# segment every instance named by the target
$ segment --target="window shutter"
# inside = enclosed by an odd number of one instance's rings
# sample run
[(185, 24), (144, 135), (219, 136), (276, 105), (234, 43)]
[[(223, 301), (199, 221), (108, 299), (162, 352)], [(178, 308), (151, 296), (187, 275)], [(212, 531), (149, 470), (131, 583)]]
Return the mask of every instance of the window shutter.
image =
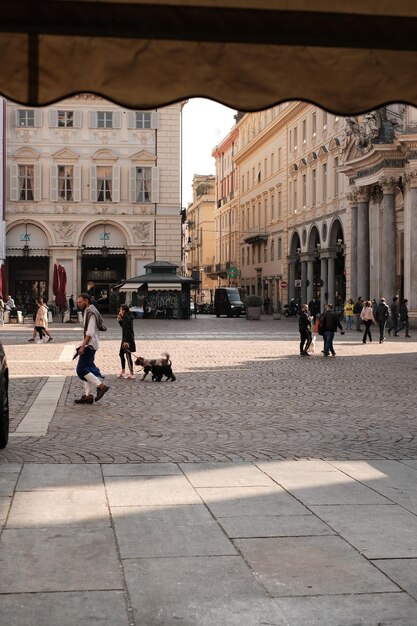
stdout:
[(15, 112), (15, 126), (18, 127), (19, 125), (19, 109), (16, 109)]
[(118, 165), (114, 165), (113, 167), (112, 178), (112, 201), (115, 202), (120, 202), (120, 166)]
[(89, 111), (89, 128), (97, 128), (97, 112), (95, 111)]
[(10, 201), (18, 201), (19, 197), (18, 188), (18, 164), (13, 162), (10, 166)]
[(83, 117), (83, 111), (81, 110), (77, 110), (75, 111), (74, 112), (74, 127), (76, 128), (80, 128), (82, 127)]
[(49, 110), (49, 123), (50, 127), (54, 128), (58, 127), (58, 111), (56, 110), (51, 110), (53, 109)]
[(94, 165), (90, 167), (90, 198), (91, 202), (97, 202), (97, 172), (96, 165), (95, 167)]
[(41, 176), (42, 172), (41, 165), (40, 163), (36, 163), (34, 166), (34, 201), (38, 201), (37, 202), (41, 201)]
[(52, 165), (50, 171), (50, 200), (56, 202), (58, 199), (58, 166), (56, 165)]
[(121, 121), (122, 120), (121, 115), (121, 111), (114, 111), (113, 114), (113, 128), (115, 128), (120, 129), (122, 124)]
[(127, 124), (129, 129), (134, 129), (136, 126), (136, 118), (135, 111), (128, 111), (127, 114)]
[(36, 108), (34, 118), (35, 127), (41, 127), (43, 122), (43, 114), (42, 110)]
[(137, 200), (136, 201), (137, 196), (136, 187), (136, 167), (131, 167), (130, 170), (130, 202), (134, 204)]
[(159, 168), (155, 166), (153, 167), (152, 168), (152, 179), (151, 198), (151, 202), (155, 203), (159, 203)]
[(159, 127), (159, 111), (152, 111), (151, 114), (151, 128), (154, 129), (158, 129)]
[(81, 201), (81, 166), (76, 164), (73, 168), (73, 199), (76, 203)]

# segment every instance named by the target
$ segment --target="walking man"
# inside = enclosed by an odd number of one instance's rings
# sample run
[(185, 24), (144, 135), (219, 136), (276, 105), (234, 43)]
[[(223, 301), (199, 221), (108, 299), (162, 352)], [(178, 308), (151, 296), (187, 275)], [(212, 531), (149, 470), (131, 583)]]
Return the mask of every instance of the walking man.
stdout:
[(378, 323), (379, 327), (380, 335), (379, 344), (383, 343), (385, 340), (385, 326), (387, 321), (389, 317), (389, 313), (390, 313), (388, 305), (386, 303), (385, 298), (382, 297), (376, 308), (375, 318)]
[(309, 308), (307, 304), (303, 304), (301, 310), (299, 317), (300, 346), (300, 356), (310, 356), (307, 351), (312, 339), (311, 330), (311, 323), (309, 313)]
[(356, 317), (356, 331), (360, 332), (361, 330), (360, 325), (361, 327), (361, 322), (362, 322), (360, 314), (361, 314), (363, 306), (363, 299), (360, 297), (358, 297), (357, 301), (354, 306), (353, 311)]
[[(84, 338), (82, 344), (77, 350), (79, 357), (76, 371), (78, 376), (84, 383), (85, 392), (79, 399), (73, 400), (77, 404), (91, 404), (95, 401), (98, 402), (109, 389), (98, 377), (99, 371), (94, 362), (96, 352), (99, 347), (99, 329), (105, 330), (101, 315), (94, 305), (91, 304), (89, 294), (83, 293), (77, 297), (77, 306), (83, 312), (84, 332)], [(96, 392), (95, 399), (93, 393)]]
[(397, 333), (403, 329), (405, 326), (405, 337), (410, 338), (412, 337), (409, 334), (409, 324), (408, 303), (408, 299), (404, 299), (400, 309), (400, 320), (401, 326), (397, 329)]
[(399, 298), (398, 296), (394, 296), (393, 301), (391, 305), (391, 311), (392, 325), (393, 323), (392, 329), (389, 329), (389, 335), (391, 334), (391, 330), (395, 331), (394, 332), (394, 336), (398, 336), (397, 331), (398, 331), (399, 313)]
[(329, 303), (323, 317), (324, 345), (324, 356), (328, 357), (330, 352), (333, 356), (337, 356), (336, 355), (333, 345), (334, 335), (338, 328), (340, 329), (341, 335), (345, 335), (337, 313), (333, 311), (333, 305)]

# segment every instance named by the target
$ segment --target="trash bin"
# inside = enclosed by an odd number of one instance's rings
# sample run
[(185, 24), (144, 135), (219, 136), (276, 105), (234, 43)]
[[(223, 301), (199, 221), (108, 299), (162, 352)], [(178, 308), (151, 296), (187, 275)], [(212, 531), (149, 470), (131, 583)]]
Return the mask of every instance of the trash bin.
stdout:
[(23, 315), (22, 311), (18, 310), (17, 313), (17, 323), (20, 324), (24, 324)]

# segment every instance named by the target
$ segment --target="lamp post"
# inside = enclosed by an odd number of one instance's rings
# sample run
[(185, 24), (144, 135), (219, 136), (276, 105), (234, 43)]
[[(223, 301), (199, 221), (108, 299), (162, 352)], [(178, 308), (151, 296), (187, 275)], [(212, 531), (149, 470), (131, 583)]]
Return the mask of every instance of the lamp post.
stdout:
[(31, 236), (27, 231), (27, 225), (25, 222), (25, 232), (21, 237), (21, 241), (25, 242), (24, 243), (23, 250), (23, 255), (25, 258), (29, 257), (30, 251), (30, 249), (28, 243), (30, 240)]
[(103, 225), (103, 232), (100, 236), (100, 240), (104, 242), (101, 248), (101, 255), (103, 258), (107, 258), (109, 254), (109, 250), (105, 242), (109, 241), (110, 237), (110, 233), (106, 232), (106, 227), (104, 223)]

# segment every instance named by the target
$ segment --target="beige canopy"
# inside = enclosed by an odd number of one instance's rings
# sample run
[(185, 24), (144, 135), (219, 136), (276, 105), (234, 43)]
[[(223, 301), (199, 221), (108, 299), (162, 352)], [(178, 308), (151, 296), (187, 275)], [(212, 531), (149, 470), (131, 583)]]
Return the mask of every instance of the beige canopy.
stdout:
[(417, 2), (411, 0), (232, 0), (1, 0), (0, 46), (1, 54), (0, 93), (13, 100), (31, 105), (44, 105), (75, 93), (94, 92), (125, 106), (135, 108), (152, 108), (193, 96), (205, 96), (241, 110), (254, 110), (271, 106), (283, 100), (304, 99), (341, 114), (357, 113), (388, 102), (407, 102), (417, 105)]

